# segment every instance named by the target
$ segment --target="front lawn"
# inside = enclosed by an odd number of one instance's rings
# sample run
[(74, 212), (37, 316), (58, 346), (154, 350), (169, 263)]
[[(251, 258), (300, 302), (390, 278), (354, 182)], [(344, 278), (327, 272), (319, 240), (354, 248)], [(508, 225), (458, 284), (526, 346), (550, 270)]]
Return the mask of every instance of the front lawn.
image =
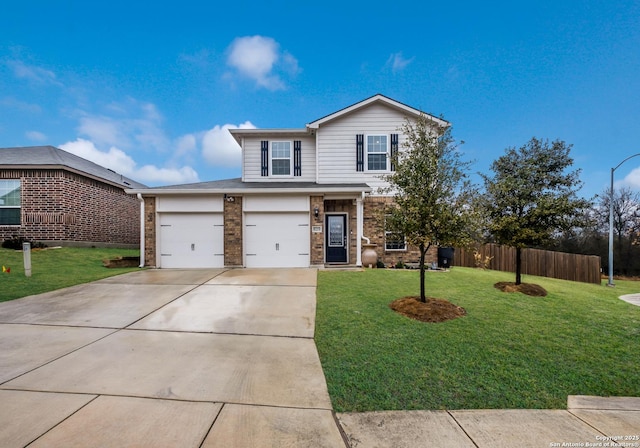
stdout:
[(50, 248), (43, 250), (31, 250), (32, 277), (26, 277), (24, 269), (23, 252), (0, 248), (0, 267), (8, 268), (10, 272), (0, 272), (0, 302), (88, 282), (138, 269), (140, 268), (105, 268), (102, 264), (102, 259), (113, 258), (120, 256), (139, 256), (139, 250), (104, 248), (66, 248)]
[(523, 282), (541, 284), (548, 292), (547, 297), (532, 297), (517, 293), (503, 293), (492, 287), (498, 281), (513, 281), (514, 274), (455, 267), (449, 272), (427, 272), (427, 295), (448, 300), (466, 309), (467, 316), (443, 323), (433, 324), (416, 321), (395, 313), (387, 305), (395, 299), (419, 292), (418, 272), (408, 270), (320, 271), (318, 277), (318, 295), (316, 325), (316, 340), (334, 408), (338, 412), (415, 409), (542, 408), (566, 408), (567, 395), (640, 396), (640, 308), (619, 300), (618, 295), (640, 292), (640, 282), (617, 281), (615, 288), (524, 275)]

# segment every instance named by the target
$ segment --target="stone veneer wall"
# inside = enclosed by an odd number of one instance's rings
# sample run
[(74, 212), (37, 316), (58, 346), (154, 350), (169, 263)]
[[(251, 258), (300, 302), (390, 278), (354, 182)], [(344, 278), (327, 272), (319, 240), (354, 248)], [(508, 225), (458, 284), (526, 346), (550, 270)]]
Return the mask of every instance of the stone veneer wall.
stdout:
[[(378, 254), (378, 259), (383, 262), (386, 266), (392, 266), (401, 261), (404, 263), (410, 262), (418, 262), (420, 257), (420, 253), (418, 248), (414, 246), (409, 246), (406, 251), (385, 251), (385, 234), (383, 224), (383, 219), (385, 206), (393, 201), (391, 197), (382, 197), (370, 196), (365, 198), (363, 206), (363, 230), (364, 236), (370, 239), (372, 244), (377, 244), (376, 250)], [(426, 256), (425, 263), (430, 264), (437, 261), (437, 247), (434, 246), (429, 249)]]
[(233, 202), (224, 201), (224, 265), (231, 267), (243, 266), (243, 234), (242, 211), (242, 196), (235, 196)]
[(129, 195), (121, 188), (64, 170), (39, 170), (17, 169), (17, 170), (0, 170), (0, 179), (19, 179), (21, 183), (21, 224), (17, 226), (0, 226), (0, 240), (16, 237), (22, 237), (29, 240), (62, 244), (101, 245), (138, 245), (140, 237), (140, 206), (135, 196)]
[[(322, 196), (311, 196), (310, 199), (311, 211), (310, 242), (311, 246), (310, 261), (310, 265), (322, 265), (324, 262), (324, 234), (325, 228), (324, 217), (325, 213), (324, 206), (324, 200)], [(313, 226), (322, 226), (322, 232), (318, 233), (313, 233)], [(318, 219), (314, 217), (314, 211), (317, 206), (319, 213)]]
[(156, 197), (144, 197), (144, 236), (145, 240), (144, 257), (144, 262), (145, 266), (156, 267)]

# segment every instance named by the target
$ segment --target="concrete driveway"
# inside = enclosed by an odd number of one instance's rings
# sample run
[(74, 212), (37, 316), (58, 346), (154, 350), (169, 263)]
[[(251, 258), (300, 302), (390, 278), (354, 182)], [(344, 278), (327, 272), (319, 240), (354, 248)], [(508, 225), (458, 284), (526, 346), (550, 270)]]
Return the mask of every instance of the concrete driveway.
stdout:
[(158, 447), (255, 447), (288, 446), (345, 447), (335, 420), (314, 341), (316, 271), (311, 269), (263, 270), (259, 269), (221, 270), (146, 270), (0, 304), (0, 447), (94, 446), (99, 447), (147, 446)]

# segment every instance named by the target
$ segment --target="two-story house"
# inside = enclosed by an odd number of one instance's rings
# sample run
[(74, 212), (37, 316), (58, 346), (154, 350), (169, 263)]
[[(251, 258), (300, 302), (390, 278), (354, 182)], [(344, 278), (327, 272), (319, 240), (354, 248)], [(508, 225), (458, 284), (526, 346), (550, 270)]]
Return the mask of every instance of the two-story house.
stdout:
[[(309, 123), (304, 128), (284, 129), (234, 129), (230, 131), (242, 149), (242, 178), (164, 187), (126, 190), (142, 199), (143, 219), (141, 246), (145, 265), (166, 268), (227, 267), (304, 267), (337, 264), (362, 266), (362, 244), (375, 244), (379, 259), (385, 263), (417, 261), (419, 254), (407, 245), (402, 236), (385, 231), (381, 220), (383, 205), (393, 198), (380, 189), (386, 185), (380, 177), (393, 171), (390, 154), (403, 148), (402, 125), (423, 112), (382, 95), (376, 95)], [(436, 126), (449, 126), (446, 121), (430, 116)]]

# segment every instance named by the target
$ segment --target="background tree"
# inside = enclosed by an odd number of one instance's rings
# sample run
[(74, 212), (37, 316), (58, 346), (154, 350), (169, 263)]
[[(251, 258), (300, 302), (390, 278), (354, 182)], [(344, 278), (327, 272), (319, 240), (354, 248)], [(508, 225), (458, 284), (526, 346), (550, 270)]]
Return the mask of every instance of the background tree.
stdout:
[(443, 129), (422, 113), (414, 122), (407, 120), (401, 129), (406, 138), (402, 145), (402, 150), (390, 157), (396, 170), (391, 174), (382, 177), (391, 185), (386, 191), (393, 193), (395, 201), (385, 212), (385, 229), (404, 236), (407, 242), (418, 247), (420, 252), (420, 300), (426, 303), (425, 286), (425, 255), (432, 245), (449, 246), (460, 246), (468, 239), (473, 228), (473, 209), (471, 205), (474, 191), (467, 177), (469, 162), (462, 162), (451, 132), (451, 128)]
[(494, 161), (491, 166), (492, 176), (483, 175), (485, 189), (484, 206), (490, 233), (496, 242), (516, 248), (516, 285), (521, 284), (521, 248), (533, 246), (542, 246), (549, 243), (555, 233), (581, 225), (586, 210), (590, 205), (589, 201), (577, 197), (576, 193), (582, 185), (579, 179), (579, 170), (569, 171), (573, 163), (570, 153), (571, 146), (560, 140), (551, 142), (534, 138), (518, 149), (508, 148), (503, 156)]

